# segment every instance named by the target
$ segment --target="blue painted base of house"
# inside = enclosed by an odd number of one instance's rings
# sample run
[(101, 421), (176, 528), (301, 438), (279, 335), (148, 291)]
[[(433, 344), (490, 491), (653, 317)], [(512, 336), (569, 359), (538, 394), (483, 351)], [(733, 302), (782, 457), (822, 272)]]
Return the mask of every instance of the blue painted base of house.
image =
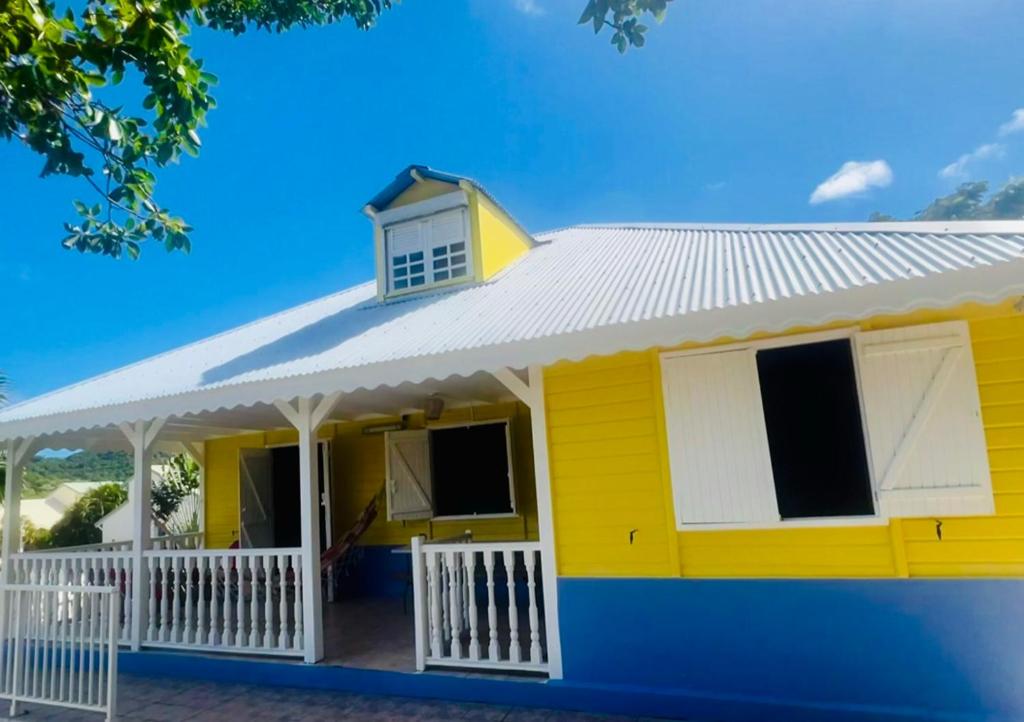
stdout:
[(559, 580), (564, 680), (545, 681), (456, 675), (443, 672), (414, 674), (260, 659), (228, 658), (169, 652), (121, 653), (121, 669), (126, 673), (510, 705), (715, 721), (846, 722), (1007, 722), (1024, 719), (1024, 581), (953, 581), (873, 580), (869, 581), (582, 579)]
[[(678, 696), (676, 714), (717, 719), (807, 719), (1024, 720), (1024, 580), (758, 580), (580, 579), (563, 578), (558, 581), (564, 674), (575, 685), (604, 685)], [(758, 704), (762, 715), (752, 716)]]

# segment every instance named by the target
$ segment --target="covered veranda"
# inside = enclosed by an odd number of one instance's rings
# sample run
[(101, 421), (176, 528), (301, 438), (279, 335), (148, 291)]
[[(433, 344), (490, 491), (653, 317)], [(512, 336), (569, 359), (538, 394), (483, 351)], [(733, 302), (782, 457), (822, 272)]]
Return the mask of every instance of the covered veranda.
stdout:
[[(538, 673), (557, 678), (560, 674), (545, 416), (541, 370), (537, 367), (514, 371), (507, 368), (349, 391), (309, 391), (332, 386), (302, 379), (296, 393), (251, 389), (250, 401), (231, 403), (215, 390), (202, 397), (163, 398), (90, 412), (59, 414), (19, 424), (19, 435), (8, 439), (7, 520), (3, 530), (2, 574), (4, 582), (117, 586), (121, 597), (119, 628), (121, 646), (132, 650), (169, 649), (219, 655), (257, 655), (398, 671), (416, 671), (431, 667)], [(421, 412), (429, 399), (442, 399), (449, 410), (513, 402), (528, 406), (532, 447), (539, 541), (477, 541), (462, 539), (439, 543), (409, 539), (410, 599), (378, 601), (341, 600), (332, 604), (331, 566), (322, 564), (323, 540), (318, 532), (321, 490), (318, 438), (324, 425), (394, 419)], [(184, 548), (154, 540), (150, 523), (153, 458), (159, 452), (189, 452), (204, 470), (207, 443), (218, 438), (290, 429), (297, 438), (301, 543), (295, 547)], [(34, 454), (46, 449), (126, 450), (135, 462), (128, 495), (133, 519), (131, 543), (83, 549), (23, 552), (19, 516), (22, 471)]]

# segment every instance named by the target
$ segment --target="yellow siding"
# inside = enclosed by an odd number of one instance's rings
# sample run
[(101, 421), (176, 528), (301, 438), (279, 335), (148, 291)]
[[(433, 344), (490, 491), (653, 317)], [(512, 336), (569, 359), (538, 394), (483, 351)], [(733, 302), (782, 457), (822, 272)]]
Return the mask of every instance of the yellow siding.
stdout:
[[(551, 463), (559, 574), (574, 576), (803, 577), (994, 576), (1024, 574), (1024, 317), (1009, 302), (994, 306), (966, 305), (956, 309), (871, 318), (859, 325), (865, 330), (957, 319), (969, 320), (996, 503), (996, 516), (943, 518), (939, 540), (934, 519), (896, 519), (877, 525), (757, 530), (675, 531), (657, 350), (561, 363), (546, 370)], [(790, 333), (822, 329), (800, 328)], [(637, 530), (630, 545), (629, 531)]]
[(415, 182), (390, 203), (388, 208), (396, 208), (425, 200), (459, 190), (458, 186), (430, 179)]
[(532, 242), (504, 212), (479, 192), (475, 192), (476, 206), (476, 219), (478, 226), (480, 269), (480, 280), (487, 280), (530, 249)]
[[(511, 419), (514, 473), (518, 514), (514, 517), (474, 521), (466, 520), (435, 522), (387, 522), (385, 508), (363, 538), (366, 544), (405, 544), (416, 534), (426, 534), (431, 538), (442, 538), (455, 535), (469, 529), (477, 540), (504, 540), (537, 539), (536, 504), (529, 413), (520, 403), (452, 410), (445, 413), (439, 424), (472, 420)], [(332, 522), (336, 537), (349, 529), (368, 502), (385, 481), (384, 434), (363, 435), (362, 429), (364, 425), (385, 423), (387, 419), (377, 419), (372, 422), (337, 424), (321, 429), (320, 438), (332, 441), (333, 482), (332, 489)], [(281, 430), (207, 442), (206, 500), (207, 538), (209, 548), (225, 548), (238, 538), (239, 512), (239, 449), (296, 442), (295, 431)], [(411, 417), (411, 428), (422, 428), (424, 423), (423, 417)]]

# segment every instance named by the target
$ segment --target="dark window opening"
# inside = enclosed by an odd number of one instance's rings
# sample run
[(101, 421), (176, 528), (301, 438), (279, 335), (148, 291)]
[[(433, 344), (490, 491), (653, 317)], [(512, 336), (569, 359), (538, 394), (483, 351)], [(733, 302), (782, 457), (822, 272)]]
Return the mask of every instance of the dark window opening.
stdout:
[(435, 516), (462, 516), (488, 514), (509, 514), (513, 512), (507, 439), (507, 424), (505, 422), (430, 430), (430, 441)]
[(782, 519), (871, 515), (874, 511), (852, 351), (849, 340), (837, 340), (758, 351), (757, 361), (766, 426), (779, 511)]

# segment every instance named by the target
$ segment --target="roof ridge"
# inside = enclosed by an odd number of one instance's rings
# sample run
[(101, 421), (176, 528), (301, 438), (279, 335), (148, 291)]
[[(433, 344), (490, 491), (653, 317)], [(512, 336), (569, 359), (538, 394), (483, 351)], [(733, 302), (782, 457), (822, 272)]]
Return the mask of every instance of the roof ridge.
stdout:
[(994, 233), (1024, 233), (1024, 219), (1016, 220), (960, 220), (938, 221), (887, 221), (883, 222), (861, 221), (839, 222), (782, 222), (760, 223), (722, 222), (609, 222), (574, 224), (536, 233), (537, 238), (577, 229), (695, 230), (706, 231), (801, 231), (866, 232), (915, 232), (952, 233), (977, 232)]

